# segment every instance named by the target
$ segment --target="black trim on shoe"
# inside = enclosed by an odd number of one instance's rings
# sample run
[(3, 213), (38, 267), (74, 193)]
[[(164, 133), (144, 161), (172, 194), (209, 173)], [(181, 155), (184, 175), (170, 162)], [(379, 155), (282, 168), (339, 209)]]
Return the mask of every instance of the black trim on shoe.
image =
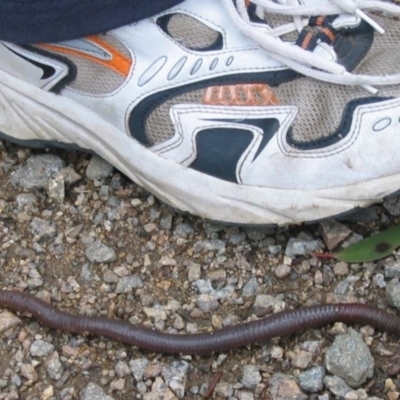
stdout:
[[(223, 49), (223, 37), (221, 33), (217, 31), (214, 31), (218, 33), (216, 41), (210, 46), (204, 47), (189, 47), (184, 44), (177, 42), (182, 46), (191, 50), (201, 52), (214, 51)], [(165, 15), (158, 18), (156, 22), (159, 27), (167, 34), (176, 41), (176, 40), (168, 30), (168, 24), (171, 18), (180, 13), (173, 13)], [(199, 20), (200, 24), (203, 22)]]
[(240, 129), (213, 128), (203, 130), (197, 133), (195, 141), (196, 145), (196, 159), (188, 167), (198, 171), (229, 182), (238, 183), (236, 170), (240, 159), (244, 152), (252, 142), (253, 138), (253, 134), (250, 130)]
[(267, 25), (267, 22), (263, 19), (259, 17), (256, 13), (256, 5), (252, 3), (247, 7), (249, 17), (251, 22), (260, 24)]
[[(236, 120), (234, 121), (235, 125), (248, 125), (256, 127), (262, 130), (262, 139), (258, 149), (252, 161), (254, 162), (258, 157), (276, 133), (279, 129), (280, 125), (279, 120), (275, 118), (266, 118), (260, 119), (254, 118), (245, 118), (247, 119)], [(232, 119), (210, 119), (211, 121), (222, 122), (233, 122)], [(220, 128), (222, 129), (231, 130), (231, 128)]]
[[(42, 56), (59, 61), (65, 64), (68, 68), (68, 75), (66, 76), (53, 86), (50, 91), (57, 94), (68, 85), (76, 79), (77, 73), (77, 68), (73, 62), (69, 59), (60, 55), (29, 45), (21, 45), (20, 47), (24, 49), (33, 53), (36, 53)], [(32, 60), (28, 60), (26, 61), (32, 62)], [(17, 55), (21, 56), (20, 54)]]
[(69, 143), (53, 140), (31, 139), (19, 139), (9, 135), (0, 131), (0, 139), (8, 141), (14, 144), (22, 147), (26, 147), (38, 149), (43, 149), (54, 148), (61, 149), (69, 151), (77, 151), (90, 154), (95, 154), (91, 149), (83, 148), (78, 145), (73, 143)]
[(11, 48), (7, 47), (7, 49), (17, 56), (23, 59), (33, 65), (39, 68), (43, 71), (43, 75), (40, 79), (42, 80), (51, 78), (56, 72), (56, 71), (54, 67), (47, 64), (42, 63), (25, 56), (15, 51)]
[(354, 113), (357, 107), (361, 105), (372, 104), (392, 99), (392, 97), (367, 97), (363, 98), (355, 99), (347, 103), (344, 109), (341, 122), (337, 130), (327, 137), (318, 139), (313, 141), (305, 142), (296, 141), (292, 136), (292, 129), (289, 130), (287, 136), (287, 143), (292, 147), (299, 150), (314, 150), (327, 147), (339, 142), (349, 134), (353, 120)]
[(352, 71), (358, 66), (368, 53), (372, 46), (374, 39), (374, 29), (371, 25), (364, 21), (362, 21), (357, 27), (353, 28), (344, 29), (337, 31), (337, 36), (333, 46), (338, 58), (337, 62), (345, 67), (348, 71)]
[(300, 77), (299, 73), (289, 69), (279, 71), (255, 73), (251, 73), (228, 75), (209, 79), (165, 90), (154, 94), (144, 99), (132, 110), (128, 120), (128, 124), (132, 137), (145, 146), (149, 147), (151, 144), (146, 134), (145, 124), (147, 119), (153, 110), (169, 99), (183, 94), (192, 91), (206, 88), (210, 86), (217, 86), (241, 84), (250, 84), (265, 83), (271, 86), (277, 86), (283, 83), (289, 82)]

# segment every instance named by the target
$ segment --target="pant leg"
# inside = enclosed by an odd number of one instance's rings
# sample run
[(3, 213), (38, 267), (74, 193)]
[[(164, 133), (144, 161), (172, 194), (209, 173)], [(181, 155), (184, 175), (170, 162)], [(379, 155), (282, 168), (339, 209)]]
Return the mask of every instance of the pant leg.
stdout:
[(100, 33), (138, 21), (167, 9), (181, 2), (183, 0), (0, 0), (0, 40), (22, 44), (45, 42), (54, 42), (82, 37), (87, 35)]

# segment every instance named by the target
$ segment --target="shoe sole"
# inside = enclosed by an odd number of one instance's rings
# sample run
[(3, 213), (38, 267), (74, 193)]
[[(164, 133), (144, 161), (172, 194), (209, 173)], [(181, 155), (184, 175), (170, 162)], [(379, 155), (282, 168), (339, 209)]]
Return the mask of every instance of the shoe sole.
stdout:
[(65, 97), (44, 91), (4, 72), (0, 71), (0, 129), (6, 139), (16, 143), (34, 147), (52, 146), (67, 148), (89, 149), (102, 157), (139, 185), (147, 189), (162, 201), (176, 209), (211, 220), (229, 224), (250, 225), (279, 225), (298, 224), (309, 221), (318, 221), (378, 202), (400, 187), (400, 173), (395, 175), (351, 185), (317, 190), (293, 190), (239, 185), (217, 179), (180, 165), (153, 153), (90, 110)]

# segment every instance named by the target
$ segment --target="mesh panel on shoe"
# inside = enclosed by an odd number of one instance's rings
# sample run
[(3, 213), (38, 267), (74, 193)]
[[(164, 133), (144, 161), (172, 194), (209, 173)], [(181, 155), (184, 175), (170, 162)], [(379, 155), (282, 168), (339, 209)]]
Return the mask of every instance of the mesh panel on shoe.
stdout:
[[(307, 78), (303, 78), (284, 84), (274, 88), (275, 94), (283, 105), (296, 105), (299, 110), (293, 125), (292, 138), (295, 142), (305, 143), (328, 137), (339, 127), (345, 105), (350, 101), (358, 98), (371, 97), (371, 94), (361, 87), (354, 87), (327, 83)], [(387, 87), (382, 87), (379, 92), (379, 97), (396, 97), (400, 96), (400, 86), (389, 86)]]
[[(331, 84), (308, 78), (302, 78), (274, 88), (274, 92), (282, 104), (298, 106), (299, 112), (294, 123), (291, 136), (295, 142), (306, 143), (331, 136), (340, 124), (345, 105), (350, 101), (358, 98), (371, 97), (371, 94), (361, 87)], [(400, 22), (390, 19), (373, 15), (374, 20), (385, 28), (386, 33), (382, 35), (375, 33), (373, 45), (367, 55), (357, 67), (355, 73), (360, 74), (381, 75), (399, 73), (400, 59)], [(400, 85), (395, 86), (380, 86), (378, 96), (383, 97), (400, 97)]]
[[(68, 58), (76, 67), (76, 78), (67, 86), (72, 89), (81, 92), (94, 95), (102, 95), (110, 93), (118, 89), (126, 80), (122, 75), (109, 68), (84, 57), (79, 56), (79, 54), (67, 54), (61, 50), (53, 49), (46, 49), (46, 51)], [(128, 59), (131, 60), (131, 54), (125, 45), (111, 34), (107, 33), (100, 36), (101, 40), (111, 46)]]
[(99, 36), (101, 39), (113, 47), (121, 53), (126, 57), (130, 59), (131, 59), (131, 54), (130, 52), (124, 43), (123, 43), (118, 39), (116, 37), (109, 33), (105, 33), (105, 34)]
[(218, 31), (216, 31), (197, 19), (185, 14), (177, 13), (170, 17), (167, 24), (167, 32), (171, 37), (182, 45), (190, 49), (198, 50), (210, 48), (218, 41), (221, 35)]
[(159, 144), (173, 137), (175, 129), (170, 117), (170, 108), (175, 104), (201, 104), (205, 94), (205, 89), (201, 89), (186, 93), (178, 96), (165, 102), (160, 106), (154, 109), (147, 119), (145, 128), (146, 130), (147, 137), (151, 145)]
[(358, 74), (377, 75), (394, 74), (399, 72), (400, 62), (400, 21), (373, 15), (373, 19), (385, 29), (385, 34), (381, 35), (375, 32), (373, 46), (367, 55), (357, 68), (354, 72)]
[(107, 68), (79, 57), (69, 56), (70, 60), (77, 66), (77, 74), (76, 79), (68, 86), (72, 89), (81, 92), (97, 95), (106, 94), (112, 92), (120, 87), (124, 83), (125, 79), (117, 73)]
[[(293, 17), (288, 16), (284, 15), (268, 13), (265, 13), (264, 18), (265, 22), (272, 28), (280, 27), (280, 26), (288, 24), (293, 23)], [(294, 42), (297, 40), (299, 33), (296, 31), (289, 33), (280, 37), (281, 39), (285, 41)]]

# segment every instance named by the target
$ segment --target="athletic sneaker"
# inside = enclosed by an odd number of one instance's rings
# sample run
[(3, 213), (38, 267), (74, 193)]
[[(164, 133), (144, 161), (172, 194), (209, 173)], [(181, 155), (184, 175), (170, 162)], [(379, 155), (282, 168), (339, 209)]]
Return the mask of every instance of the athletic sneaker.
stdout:
[[(136, 182), (173, 207), (211, 220), (242, 224), (287, 224), (319, 220), (376, 202), (400, 188), (400, 24), (391, 16), (400, 14), (400, 8), (386, 1), (318, 0), (258, 0), (253, 2), (241, 0), (186, 0), (178, 6), (152, 18), (99, 35), (58, 43), (19, 46), (8, 43), (0, 43), (0, 130), (3, 138), (28, 146), (69, 146), (94, 151)], [(367, 6), (379, 12), (371, 14)]]

